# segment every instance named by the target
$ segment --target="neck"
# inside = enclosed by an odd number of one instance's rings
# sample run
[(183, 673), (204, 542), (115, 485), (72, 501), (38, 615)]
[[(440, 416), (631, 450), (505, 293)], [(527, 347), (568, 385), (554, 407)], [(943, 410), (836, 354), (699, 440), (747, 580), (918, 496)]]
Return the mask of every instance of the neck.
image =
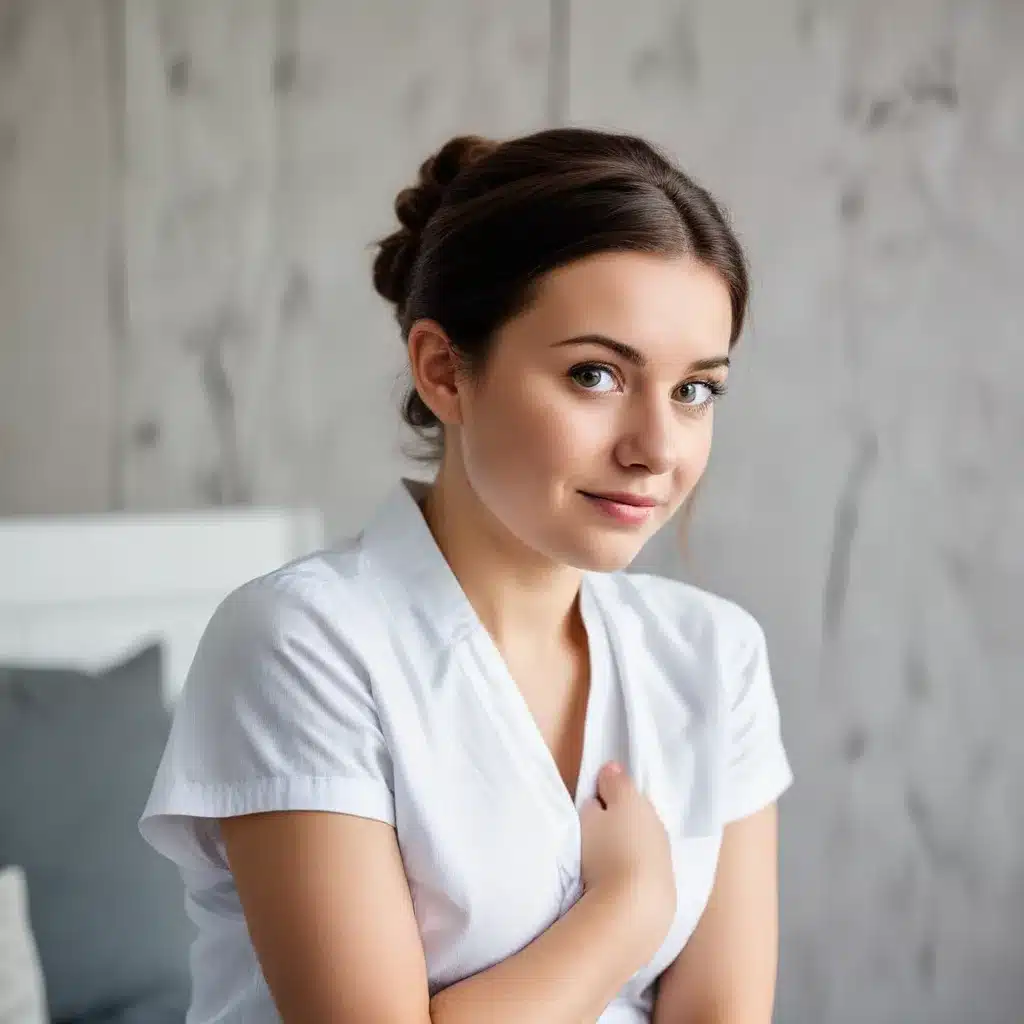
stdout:
[(473, 608), (499, 648), (506, 652), (527, 646), (535, 651), (563, 646), (578, 640), (580, 625), (577, 600), (582, 573), (578, 569), (548, 560), (516, 538), (486, 507), (476, 495), (461, 469), (445, 459), (422, 509), (433, 536)]

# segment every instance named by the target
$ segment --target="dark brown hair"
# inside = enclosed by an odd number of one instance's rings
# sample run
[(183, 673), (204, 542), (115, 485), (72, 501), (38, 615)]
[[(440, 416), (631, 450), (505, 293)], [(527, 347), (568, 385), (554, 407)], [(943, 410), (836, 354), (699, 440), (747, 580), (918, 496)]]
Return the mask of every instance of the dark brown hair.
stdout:
[[(749, 286), (744, 253), (718, 203), (653, 145), (635, 136), (576, 128), (559, 128), (500, 142), (469, 135), (453, 138), (421, 165), (417, 183), (399, 192), (394, 206), (401, 228), (380, 241), (372, 272), (376, 291), (393, 304), (404, 339), (415, 320), (428, 317), (442, 325), (466, 371), (483, 367), (496, 329), (530, 306), (538, 279), (551, 270), (592, 254), (613, 251), (632, 251), (676, 257), (688, 254), (717, 271), (730, 291), (732, 310), (731, 345), (736, 343), (745, 319)], [(403, 418), (428, 444), (427, 458), (435, 458), (443, 451), (436, 418), (412, 387), (404, 399)]]

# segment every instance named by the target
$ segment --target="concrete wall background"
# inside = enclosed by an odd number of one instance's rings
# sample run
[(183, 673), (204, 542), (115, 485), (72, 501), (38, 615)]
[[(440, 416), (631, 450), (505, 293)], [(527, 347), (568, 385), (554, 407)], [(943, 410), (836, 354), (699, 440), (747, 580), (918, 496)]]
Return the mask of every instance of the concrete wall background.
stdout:
[(682, 574), (746, 604), (766, 625), (797, 785), (783, 805), (783, 932), (778, 1019), (785, 1024), (1019, 1024), (1024, 1017), (1024, 778), (1021, 595), (1024, 578), (1024, 404), (1021, 400), (1024, 206), (1024, 5), (1018, 0), (641, 0), (442, 0), (348, 4), (317, 0), (0, 0), (0, 514), (192, 507), (236, 501), (319, 504), (335, 534), (353, 530), (405, 464), (398, 453), (398, 333), (369, 285), (369, 242), (389, 229), (391, 199), (425, 154), (457, 130), (510, 135), (566, 120), (636, 130), (663, 144), (729, 205), (754, 262), (755, 303), (684, 558), (665, 534), (642, 555), (641, 567)]

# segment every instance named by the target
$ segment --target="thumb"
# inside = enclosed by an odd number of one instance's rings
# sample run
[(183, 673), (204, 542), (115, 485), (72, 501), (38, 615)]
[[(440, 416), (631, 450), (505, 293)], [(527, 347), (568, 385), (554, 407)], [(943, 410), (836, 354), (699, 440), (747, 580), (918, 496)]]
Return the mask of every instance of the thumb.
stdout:
[(604, 765), (597, 776), (597, 795), (605, 806), (615, 803), (629, 784), (628, 778), (621, 765), (613, 761)]

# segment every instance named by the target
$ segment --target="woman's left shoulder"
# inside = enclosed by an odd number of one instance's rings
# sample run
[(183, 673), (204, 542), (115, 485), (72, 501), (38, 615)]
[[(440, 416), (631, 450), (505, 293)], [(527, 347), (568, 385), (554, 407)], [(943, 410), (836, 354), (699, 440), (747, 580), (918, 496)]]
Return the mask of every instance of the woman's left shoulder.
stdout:
[(647, 628), (702, 646), (709, 645), (720, 655), (728, 648), (743, 653), (764, 645), (764, 632), (754, 615), (736, 602), (686, 582), (653, 574), (623, 573), (608, 574), (603, 588), (610, 602), (630, 611), (643, 620)]
[(662, 759), (669, 780), (661, 789), (666, 808), (688, 771), (692, 780), (685, 826), (692, 836), (709, 835), (723, 824), (743, 817), (773, 801), (790, 783), (792, 776), (781, 739), (780, 716), (771, 676), (764, 634), (754, 615), (735, 602), (685, 582), (641, 573), (621, 573), (607, 576), (600, 585), (602, 605), (624, 658), (626, 686), (631, 672), (640, 684), (633, 691), (649, 710), (646, 749)]

